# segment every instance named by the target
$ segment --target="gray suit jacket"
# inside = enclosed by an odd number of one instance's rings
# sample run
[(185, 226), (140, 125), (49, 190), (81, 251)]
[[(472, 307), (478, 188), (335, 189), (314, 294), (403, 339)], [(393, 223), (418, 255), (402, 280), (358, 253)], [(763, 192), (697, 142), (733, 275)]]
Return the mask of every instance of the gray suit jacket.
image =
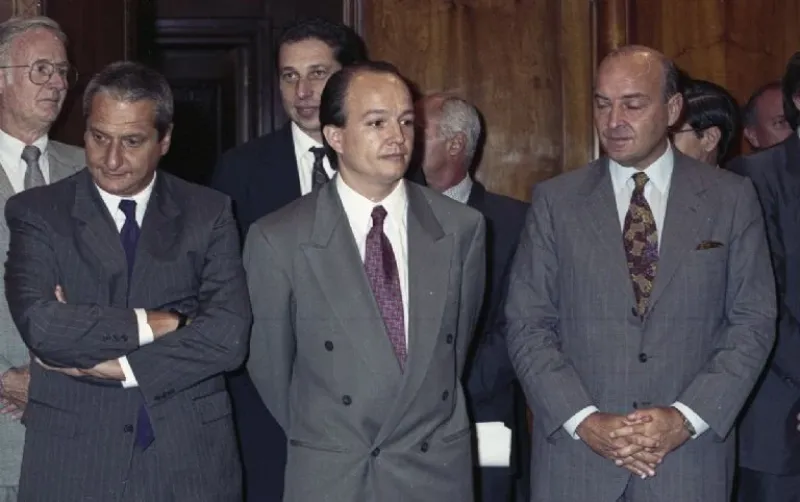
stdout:
[[(18, 485), (25, 429), (20, 422), (5, 415), (0, 415), (0, 487)], [(23, 342), (9, 312), (4, 293), (4, 284), (0, 281), (0, 295), (4, 298), (0, 302), (0, 375), (11, 368), (27, 365), (30, 360), (28, 349)], [(50, 140), (47, 147), (49, 168), (49, 176), (51, 183), (58, 181), (74, 174), (85, 166), (85, 155), (83, 149)], [(15, 193), (4, 170), (0, 167), (0, 212), (4, 209), (7, 200)], [(4, 257), (8, 249), (9, 231), (4, 219), (0, 219), (0, 252)]]
[(409, 355), (405, 372), (400, 372), (334, 182), (257, 221), (251, 228), (245, 244), (245, 266), (255, 313), (248, 370), (265, 403), (287, 433), (289, 444), (284, 501), (290, 502), (327, 501), (435, 502), (472, 500), (470, 428), (460, 378), (482, 298), (485, 269), (485, 223), (479, 212), (408, 181)]
[(643, 320), (635, 315), (633, 290), (622, 243), (621, 229), (606, 158), (535, 186), (532, 205), (514, 264), (507, 304), (509, 352), (534, 415), (531, 489), (533, 501), (614, 502), (623, 494), (631, 475), (594, 453), (587, 445), (568, 436), (561, 425), (579, 410), (594, 404), (602, 411), (623, 414), (637, 408), (668, 406), (678, 399), (710, 424), (710, 430), (667, 456), (654, 478), (644, 481), (634, 478), (632, 489), (648, 501), (728, 502), (734, 458), (735, 437), (731, 432), (734, 421), (761, 370), (774, 341), (776, 309), (773, 280), (763, 220), (752, 182), (743, 177), (699, 163), (677, 152), (660, 247), (660, 255), (649, 312)]
[[(32, 365), (30, 400), (23, 419), (27, 432), (20, 482), (20, 499), (33, 502), (122, 501), (134, 446), (134, 427), (140, 405), (146, 405), (155, 433), (155, 442), (134, 467), (158, 473), (136, 489), (150, 501), (216, 502), (240, 498), (240, 473), (229, 400), (222, 373), (236, 368), (244, 360), (251, 317), (237, 231), (228, 199), (215, 191), (190, 184), (162, 171), (158, 176), (144, 218), (130, 285), (126, 260), (115, 225), (87, 170), (57, 183), (19, 193), (7, 201), (6, 216), (11, 236), (6, 272), (6, 293), (11, 313), (30, 351), (50, 365), (85, 368), (126, 354), (140, 388), (123, 390), (119, 382), (70, 377)], [(190, 325), (140, 348), (134, 307), (156, 310), (177, 309), (193, 319)], [(57, 303), (52, 290), (57, 283), (64, 287), (68, 303)]]

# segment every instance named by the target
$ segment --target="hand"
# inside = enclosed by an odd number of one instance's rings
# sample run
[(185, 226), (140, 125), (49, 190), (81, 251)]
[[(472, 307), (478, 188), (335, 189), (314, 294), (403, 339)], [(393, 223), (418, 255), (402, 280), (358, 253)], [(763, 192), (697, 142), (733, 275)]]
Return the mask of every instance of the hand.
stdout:
[(99, 363), (92, 368), (87, 369), (71, 368), (62, 368), (50, 366), (36, 358), (35, 362), (47, 370), (56, 372), (75, 377), (92, 376), (97, 378), (124, 381), (125, 377), (120, 364), (118, 360), (111, 360)]
[[(642, 435), (631, 435), (631, 437), (613, 437), (611, 433), (624, 427), (629, 423), (624, 416), (606, 413), (597, 412), (588, 416), (578, 427), (576, 431), (579, 437), (596, 453), (615, 462), (620, 466), (625, 468), (643, 478), (655, 475), (654, 466), (632, 456), (648, 449), (652, 449), (658, 446), (657, 441)], [(647, 424), (652, 420), (650, 416), (644, 414), (633, 423), (641, 425)], [(628, 461), (620, 463), (624, 459)]]
[(177, 315), (171, 312), (155, 311), (147, 311), (147, 321), (153, 332), (154, 339), (157, 339), (177, 330), (180, 319)]
[(30, 380), (30, 376), (29, 365), (13, 368), (0, 375), (2, 392), (1, 398), (15, 407), (20, 410), (24, 410), (28, 400), (28, 392)]
[[(674, 407), (659, 407), (635, 411), (625, 418), (625, 425), (611, 432), (611, 438), (632, 440), (637, 437), (645, 437), (655, 440), (657, 445), (650, 451), (634, 453), (632, 458), (650, 463), (655, 457), (657, 465), (662, 462), (664, 456), (678, 448), (691, 437), (689, 432), (684, 425), (684, 416)], [(640, 420), (645, 416), (650, 416), (651, 420), (645, 423)]]
[(0, 415), (5, 415), (9, 416), (13, 419), (18, 420), (22, 417), (24, 410), (15, 404), (11, 401), (0, 397)]

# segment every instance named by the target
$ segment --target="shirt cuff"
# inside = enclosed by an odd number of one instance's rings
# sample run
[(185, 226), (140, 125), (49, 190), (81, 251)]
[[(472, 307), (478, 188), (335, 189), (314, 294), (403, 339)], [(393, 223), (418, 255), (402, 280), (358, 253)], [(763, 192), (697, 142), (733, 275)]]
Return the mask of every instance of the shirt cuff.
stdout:
[(578, 412), (569, 419), (563, 424), (563, 427), (568, 434), (574, 439), (580, 439), (576, 432), (579, 425), (590, 415), (599, 411), (597, 407), (593, 406), (588, 406)]
[(118, 359), (121, 366), (125, 379), (122, 383), (123, 388), (131, 388), (138, 387), (138, 382), (128, 361), (126, 356), (124, 356)]
[(680, 402), (676, 402), (671, 405), (684, 415), (684, 417), (688, 420), (695, 429), (695, 433), (692, 437), (692, 439), (696, 438), (709, 429), (709, 425), (689, 407)]
[(137, 319), (139, 339), (139, 345), (143, 346), (153, 342), (154, 340), (154, 335), (152, 329), (147, 321), (147, 315), (145, 309), (137, 308), (133, 309)]

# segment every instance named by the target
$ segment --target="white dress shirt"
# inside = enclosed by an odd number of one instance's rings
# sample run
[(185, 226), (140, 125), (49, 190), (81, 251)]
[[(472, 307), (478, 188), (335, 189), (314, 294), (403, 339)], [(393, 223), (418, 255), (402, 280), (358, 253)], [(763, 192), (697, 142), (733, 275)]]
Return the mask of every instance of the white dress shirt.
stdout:
[[(317, 148), (323, 147), (323, 145), (303, 131), (292, 121), (291, 129), (297, 163), (301, 194), (305, 195), (311, 192), (313, 188), (313, 167), (315, 156), (310, 150), (312, 147)], [(329, 160), (326, 155), (323, 159), (323, 166), (330, 180), (336, 172), (330, 166)]]
[[(125, 215), (119, 207), (119, 203), (123, 198), (109, 193), (97, 186), (100, 195), (116, 225), (118, 231), (121, 231), (126, 219)], [(155, 175), (149, 185), (141, 192), (131, 197), (125, 197), (136, 202), (136, 211), (135, 215), (137, 223), (141, 229), (141, 227), (144, 216), (153, 188), (155, 181)], [(147, 321), (146, 309), (136, 308), (133, 309), (137, 319), (139, 339), (140, 346), (148, 344), (154, 341), (154, 335), (152, 330)], [(118, 358), (126, 379), (121, 384), (126, 388), (137, 387), (138, 383), (126, 356)]]
[(393, 191), (384, 199), (377, 203), (370, 200), (356, 192), (345, 183), (339, 175), (335, 179), (337, 189), (352, 231), (362, 262), (365, 257), (366, 238), (372, 226), (372, 220), (371, 215), (374, 207), (381, 205), (388, 212), (384, 222), (383, 229), (391, 244), (397, 265), (404, 313), (404, 326), (407, 351), (409, 346), (408, 335), (409, 331), (408, 320), (409, 309), (408, 304), (407, 219), (408, 205), (405, 182), (401, 181)]
[[(644, 171), (649, 179), (644, 189), (644, 195), (652, 211), (656, 225), (659, 248), (661, 243), (661, 233), (664, 223), (674, 164), (674, 154), (671, 144), (662, 156), (658, 159)], [(609, 173), (611, 177), (620, 223), (620, 229), (624, 227), (624, 221), (628, 211), (635, 184), (632, 176), (638, 172), (635, 168), (622, 166), (613, 160), (609, 160)], [(691, 409), (682, 403), (676, 402), (671, 405), (679, 410), (692, 425), (697, 433), (692, 437), (697, 437), (708, 429), (709, 425)], [(579, 439), (576, 433), (577, 428), (583, 420), (591, 414), (599, 410), (594, 406), (590, 406), (581, 410), (570, 418), (564, 425), (565, 430), (575, 439)]]
[[(15, 193), (18, 193), (24, 190), (24, 180), (27, 169), (27, 165), (21, 156), (26, 144), (18, 139), (10, 135), (4, 131), (0, 130), (0, 163)], [(41, 152), (39, 160), (39, 165), (46, 183), (50, 183), (49, 162), (47, 153), (48, 137), (45, 135), (34, 141), (33, 146), (38, 147)]]
[(445, 196), (462, 203), (467, 204), (473, 184), (472, 178), (468, 175), (458, 183), (442, 192)]

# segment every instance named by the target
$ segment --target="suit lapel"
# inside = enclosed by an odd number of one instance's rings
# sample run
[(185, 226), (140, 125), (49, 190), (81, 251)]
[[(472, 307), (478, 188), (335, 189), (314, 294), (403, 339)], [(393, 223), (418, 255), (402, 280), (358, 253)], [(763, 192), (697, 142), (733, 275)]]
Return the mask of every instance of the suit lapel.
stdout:
[(153, 284), (153, 281), (146, 280), (150, 266), (161, 256), (168, 255), (168, 250), (178, 244), (176, 241), (180, 234), (181, 227), (180, 210), (173, 198), (169, 189), (170, 179), (163, 173), (158, 173), (141, 226), (141, 232), (136, 252), (136, 258), (134, 264), (130, 294), (131, 298), (136, 298), (140, 288), (146, 288), (145, 284)]
[(15, 194), (14, 190), (6, 173), (4, 168), (0, 167), (0, 198), (6, 201)]
[(310, 242), (301, 246), (321, 290), (346, 334), (353, 337), (352, 343), (367, 366), (371, 368), (373, 377), (400, 381), (402, 374), (375, 299), (367, 279), (362, 260), (336, 188), (336, 181), (331, 181), (318, 193), (312, 233)]
[(697, 244), (698, 232), (708, 219), (708, 215), (702, 209), (702, 195), (707, 189), (702, 176), (698, 175), (697, 169), (706, 169), (706, 166), (696, 166), (689, 163), (686, 157), (676, 151), (673, 172), (671, 180), (663, 229), (660, 233), (659, 257), (655, 279), (649, 303), (651, 309), (662, 295), (687, 253), (693, 250)]
[(582, 188), (581, 193), (587, 203), (583, 205), (583, 220), (589, 227), (588, 232), (594, 239), (607, 258), (604, 262), (608, 267), (617, 284), (629, 298), (629, 303), (633, 305), (635, 300), (625, 254), (622, 238), (622, 231), (607, 158), (603, 158), (592, 165), (586, 182)]
[(127, 290), (127, 264), (125, 256), (116, 227), (92, 180), (88, 171), (84, 169), (76, 180), (75, 199), (72, 211), (72, 216), (78, 223), (77, 235), (80, 244), (97, 257), (103, 268), (107, 272), (110, 283), (124, 286), (123, 290)]
[(446, 300), (449, 292), (451, 262), (454, 252), (453, 235), (445, 234), (421, 189), (413, 183), (406, 183), (408, 198), (407, 226), (409, 291), (408, 295), (409, 307), (408, 326), (409, 352), (403, 386), (394, 405), (376, 439), (376, 443), (383, 441), (395, 428), (415, 398), (427, 374), (439, 337)]

